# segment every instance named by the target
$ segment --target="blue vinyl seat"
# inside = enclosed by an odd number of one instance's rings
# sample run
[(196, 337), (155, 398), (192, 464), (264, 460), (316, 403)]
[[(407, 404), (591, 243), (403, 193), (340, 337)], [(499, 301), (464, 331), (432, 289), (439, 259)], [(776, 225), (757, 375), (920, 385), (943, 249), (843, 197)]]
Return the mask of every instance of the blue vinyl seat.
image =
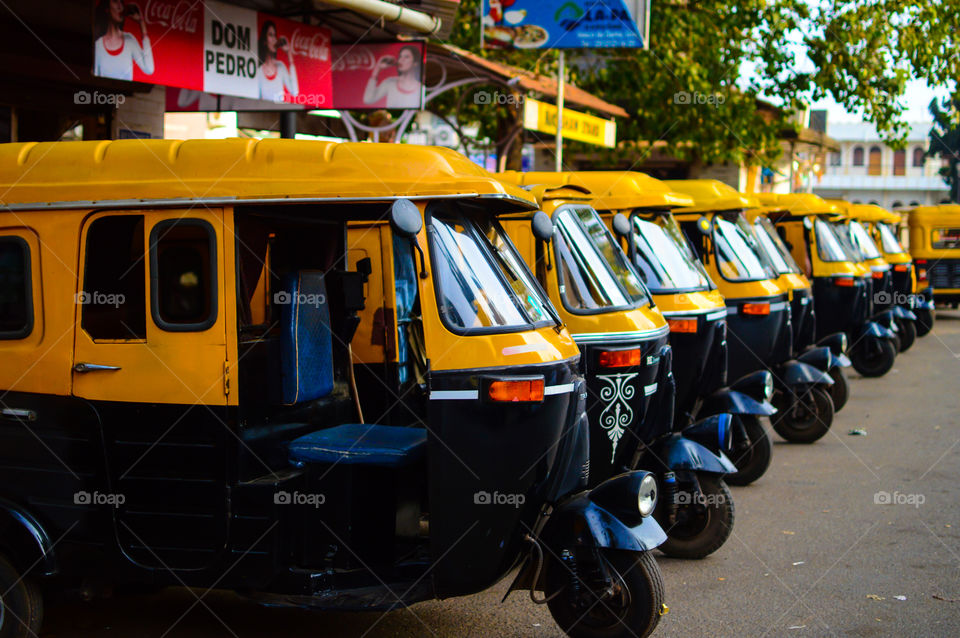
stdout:
[(330, 314), (323, 271), (303, 270), (284, 276), (276, 298), (281, 307), (281, 399), (283, 404), (290, 405), (311, 401), (331, 394), (334, 386), (334, 368)]
[(423, 428), (388, 426), (373, 424), (344, 424), (298, 437), (289, 444), (290, 460), (297, 465), (309, 463), (363, 465), (396, 468), (409, 465), (423, 458), (426, 448), (427, 432)]

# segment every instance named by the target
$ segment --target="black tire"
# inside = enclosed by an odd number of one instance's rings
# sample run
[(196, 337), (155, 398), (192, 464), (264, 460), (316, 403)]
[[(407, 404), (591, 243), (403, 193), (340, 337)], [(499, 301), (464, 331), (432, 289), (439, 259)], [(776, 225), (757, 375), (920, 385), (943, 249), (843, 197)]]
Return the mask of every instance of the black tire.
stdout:
[(833, 404), (835, 412), (839, 412), (846, 404), (849, 398), (849, 385), (847, 377), (841, 366), (835, 366), (828, 372), (835, 383), (830, 388), (830, 394)]
[[(572, 638), (645, 638), (655, 630), (664, 611), (664, 586), (661, 572), (652, 552), (637, 552), (618, 550), (601, 550), (601, 556), (611, 570), (620, 577), (620, 595), (599, 600), (596, 596), (585, 599), (585, 608), (573, 604), (565, 590), (559, 591), (555, 588), (553, 597), (548, 601), (548, 607), (554, 619), (563, 631)], [(548, 562), (547, 583), (564, 583), (571, 577), (566, 567), (555, 560)], [(629, 605), (625, 605), (623, 600), (624, 586)]]
[[(665, 520), (660, 523), (669, 537), (659, 548), (665, 555), (676, 558), (693, 559), (702, 559), (719, 549), (731, 535), (735, 516), (734, 502), (731, 493), (722, 479), (716, 476), (699, 474), (698, 478), (705, 505), (692, 504), (680, 506), (676, 523), (672, 524)], [(684, 520), (684, 507), (693, 515)]]
[(793, 394), (780, 393), (780, 401), (775, 401), (779, 411), (771, 417), (771, 422), (775, 431), (787, 441), (795, 443), (813, 443), (825, 435), (832, 423), (835, 410), (829, 394), (818, 386), (800, 395), (798, 405), (792, 404)]
[(0, 638), (36, 638), (39, 634), (43, 617), (43, 599), (39, 588), (33, 580), (27, 577), (22, 577), (17, 571), (4, 557), (0, 556)]
[(897, 320), (898, 330), (899, 330), (898, 335), (901, 342), (899, 352), (906, 352), (915, 342), (917, 335), (917, 331), (915, 323), (913, 320), (906, 319), (902, 320)]
[[(739, 470), (735, 473), (724, 475), (724, 481), (729, 485), (742, 486), (747, 485), (755, 481), (765, 473), (770, 464), (772, 455), (772, 440), (757, 415), (733, 415), (733, 419), (738, 420), (743, 426), (746, 432), (748, 441), (744, 442), (738, 442), (736, 433), (734, 437), (734, 451), (730, 454), (730, 459)], [(739, 427), (735, 422), (732, 426), (735, 433)]]
[(918, 337), (926, 336), (932, 329), (935, 317), (934, 311), (930, 310), (914, 310), (918, 320), (915, 323), (916, 332)]
[(884, 375), (893, 367), (897, 353), (894, 344), (883, 338), (872, 345), (864, 342), (858, 344), (849, 355), (855, 370), (864, 377), (879, 377)]

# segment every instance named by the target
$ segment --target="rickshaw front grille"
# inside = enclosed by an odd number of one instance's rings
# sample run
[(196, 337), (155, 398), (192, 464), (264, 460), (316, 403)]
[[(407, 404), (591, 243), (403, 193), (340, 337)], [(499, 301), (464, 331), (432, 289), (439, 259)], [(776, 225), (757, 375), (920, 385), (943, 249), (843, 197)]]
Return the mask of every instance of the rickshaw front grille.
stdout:
[(928, 277), (931, 284), (934, 288), (960, 288), (960, 260), (941, 260), (929, 266)]

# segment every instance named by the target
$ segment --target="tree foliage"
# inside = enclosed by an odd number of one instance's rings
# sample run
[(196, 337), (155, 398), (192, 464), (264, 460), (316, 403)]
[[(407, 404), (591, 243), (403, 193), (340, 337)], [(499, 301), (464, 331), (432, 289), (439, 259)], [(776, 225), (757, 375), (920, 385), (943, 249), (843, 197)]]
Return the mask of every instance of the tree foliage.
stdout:
[(927, 156), (940, 157), (947, 160), (947, 165), (942, 167), (939, 171), (944, 180), (950, 188), (950, 200), (954, 202), (960, 202), (960, 180), (957, 170), (960, 165), (960, 98), (955, 97), (941, 101), (934, 100), (930, 102), (929, 109), (934, 121), (934, 125), (929, 135), (930, 139)]

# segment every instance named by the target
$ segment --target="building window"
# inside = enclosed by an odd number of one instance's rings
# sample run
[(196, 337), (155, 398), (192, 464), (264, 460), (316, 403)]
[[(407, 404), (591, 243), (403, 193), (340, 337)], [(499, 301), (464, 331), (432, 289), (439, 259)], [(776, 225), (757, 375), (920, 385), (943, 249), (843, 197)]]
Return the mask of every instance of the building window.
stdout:
[(869, 203), (870, 205), (875, 206), (879, 206), (879, 204), (877, 201), (873, 200), (872, 199)]
[(920, 206), (920, 204), (918, 201), (914, 200), (910, 202), (910, 207), (913, 208)]
[(864, 151), (863, 147), (858, 146), (853, 149), (853, 166), (862, 167), (864, 164)]
[(857, 205), (860, 205), (862, 202), (859, 200), (855, 200), (854, 199), (853, 204)]
[(82, 305), (81, 326), (94, 340), (137, 340), (146, 338), (145, 315), (146, 299), (144, 265), (144, 217), (140, 215), (117, 215), (102, 217), (94, 220), (87, 231), (83, 285), (78, 301)]
[(829, 152), (829, 165), (832, 167), (838, 167), (842, 165), (842, 154), (839, 152)]
[(869, 149), (868, 168), (868, 175), (875, 176), (880, 176), (882, 173), (882, 149), (878, 146), (874, 146)]
[(894, 161), (893, 172), (894, 176), (906, 176), (906, 150), (896, 150), (894, 153)]
[(21, 339), (32, 333), (33, 317), (30, 252), (28, 245), (22, 238), (14, 236), (0, 237), (0, 339)]
[(892, 208), (897, 209), (902, 207), (903, 206), (902, 202), (898, 201), (894, 201), (892, 205)]
[(921, 147), (915, 147), (913, 151), (913, 156), (912, 163), (913, 167), (923, 167), (925, 162), (925, 150)]
[(160, 222), (152, 230), (150, 240), (152, 300), (152, 311), (155, 324), (164, 330), (177, 332), (206, 330), (215, 323), (217, 315), (217, 301), (216, 236), (212, 226), (205, 221), (197, 219), (177, 219)]

